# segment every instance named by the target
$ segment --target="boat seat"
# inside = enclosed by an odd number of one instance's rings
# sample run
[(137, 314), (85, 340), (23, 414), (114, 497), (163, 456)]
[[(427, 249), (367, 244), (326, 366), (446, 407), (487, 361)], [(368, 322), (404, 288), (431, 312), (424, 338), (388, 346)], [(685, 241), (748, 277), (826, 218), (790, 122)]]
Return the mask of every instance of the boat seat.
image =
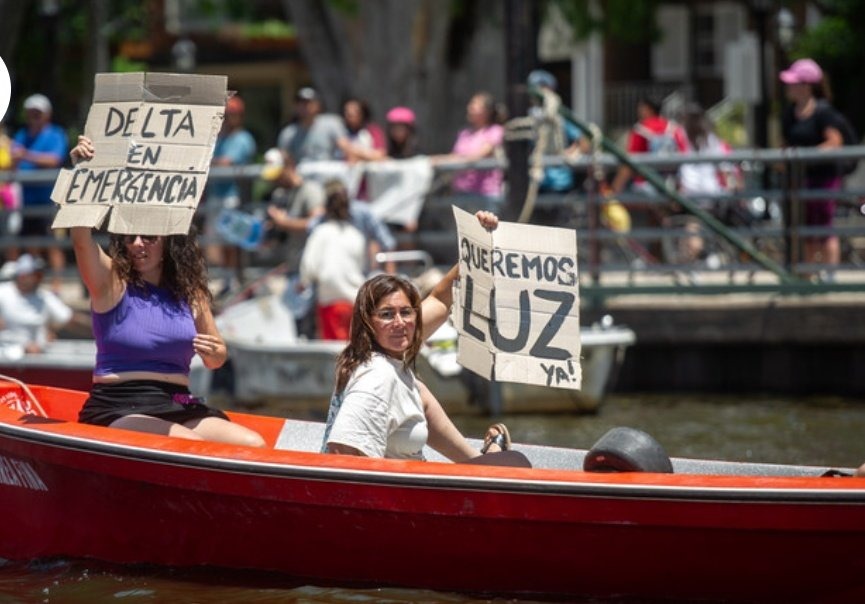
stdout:
[(320, 422), (286, 419), (277, 439), (274, 448), (282, 450), (290, 450), (308, 452), (320, 452), (324, 431), (325, 424)]

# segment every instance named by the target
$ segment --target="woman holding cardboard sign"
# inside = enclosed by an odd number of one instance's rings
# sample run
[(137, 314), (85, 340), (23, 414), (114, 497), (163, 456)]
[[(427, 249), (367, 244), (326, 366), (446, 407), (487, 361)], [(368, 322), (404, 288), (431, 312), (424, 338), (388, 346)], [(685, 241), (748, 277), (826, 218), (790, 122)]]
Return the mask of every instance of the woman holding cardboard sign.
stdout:
[[(384, 274), (369, 279), (361, 286), (354, 303), (349, 343), (337, 359), (336, 387), (331, 401), (322, 452), (402, 459), (423, 459), (423, 447), (427, 444), (450, 460), (461, 462), (528, 466), (525, 456), (513, 451), (489, 456), (482, 454), (508, 449), (509, 437), (504, 424), (495, 424), (488, 430), (483, 449), (479, 452), (465, 440), (429, 389), (414, 376), (413, 365), (424, 338), (442, 325), (447, 318), (452, 296), (452, 286), (459, 273), (455, 266), (433, 289), (423, 301), (414, 285), (405, 278)], [(495, 228), (498, 217), (488, 212), (477, 212), (478, 219), (486, 228)]]
[[(211, 295), (207, 286), (205, 262), (194, 235), (112, 235), (108, 253), (93, 239), (90, 227), (73, 227), (72, 238), (77, 264), (91, 300), (93, 329), (98, 349), (91, 393), (78, 417), (81, 422), (199, 440), (211, 440), (251, 446), (264, 446), (261, 435), (228, 420), (223, 412), (209, 407), (189, 392), (189, 370), (193, 355), (199, 353), (206, 367), (213, 369), (222, 366), (227, 358), (227, 349), (216, 327), (210, 306)], [(94, 156), (94, 147), (89, 139), (82, 136), (71, 152), (73, 162), (86, 161)]]

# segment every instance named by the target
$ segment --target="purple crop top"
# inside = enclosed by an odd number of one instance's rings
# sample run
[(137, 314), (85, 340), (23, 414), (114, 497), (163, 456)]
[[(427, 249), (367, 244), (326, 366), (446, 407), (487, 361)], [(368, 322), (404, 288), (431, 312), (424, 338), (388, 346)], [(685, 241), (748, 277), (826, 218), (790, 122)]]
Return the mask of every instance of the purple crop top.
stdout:
[(115, 373), (133, 371), (147, 371), (171, 374), (189, 374), (191, 360), (194, 354), (192, 341), (197, 332), (189, 305), (184, 302), (178, 302), (168, 290), (147, 284), (144, 288), (129, 286), (116, 306), (105, 313), (92, 312), (92, 322), (97, 351), (94, 375), (99, 376)]

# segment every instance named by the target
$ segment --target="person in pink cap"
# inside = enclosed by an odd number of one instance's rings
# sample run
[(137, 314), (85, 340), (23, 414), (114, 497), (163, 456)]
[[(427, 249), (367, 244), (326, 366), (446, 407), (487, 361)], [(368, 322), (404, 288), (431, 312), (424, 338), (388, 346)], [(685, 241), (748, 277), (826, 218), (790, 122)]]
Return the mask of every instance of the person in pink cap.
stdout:
[(387, 156), (393, 159), (407, 159), (419, 154), (416, 128), (416, 117), (413, 110), (404, 106), (397, 106), (390, 109), (386, 115), (386, 128)]
[[(842, 128), (837, 111), (831, 106), (829, 88), (820, 65), (811, 59), (798, 59), (778, 76), (785, 85), (785, 93), (789, 103), (782, 115), (782, 133), (785, 146), (831, 149), (841, 147), (843, 143)], [(832, 162), (806, 164), (804, 168), (804, 181), (801, 188), (810, 191), (837, 191), (841, 189), (842, 181), (837, 164)], [(805, 262), (835, 265), (840, 262), (840, 249), (838, 237), (833, 234), (805, 238)], [(804, 202), (804, 224), (810, 227), (833, 227), (836, 199), (809, 199)]]

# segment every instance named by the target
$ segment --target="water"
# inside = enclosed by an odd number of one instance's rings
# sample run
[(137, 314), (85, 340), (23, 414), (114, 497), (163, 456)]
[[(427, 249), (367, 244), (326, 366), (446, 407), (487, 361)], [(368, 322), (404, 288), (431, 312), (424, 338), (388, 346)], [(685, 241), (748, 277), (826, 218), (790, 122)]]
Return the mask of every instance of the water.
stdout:
[[(525, 415), (504, 417), (514, 441), (588, 448), (611, 427), (628, 426), (647, 431), (662, 444), (670, 456), (850, 467), (865, 463), (865, 403), (836, 399), (790, 400), (730, 397), (617, 396), (606, 401), (598, 414), (589, 416), (564, 415)], [(0, 565), (0, 602), (21, 603), (41, 602), (82, 603), (109, 601), (125, 602), (268, 603), (273, 602), (338, 603), (404, 603), (505, 602), (439, 592), (399, 589), (355, 589), (299, 585), (286, 578), (145, 567), (122, 567), (88, 561), (55, 560)], [(481, 417), (454, 417), (455, 422), (466, 436), (481, 436), (491, 420)]]
[[(660, 442), (671, 457), (683, 457), (828, 466), (857, 466), (865, 461), (865, 402), (827, 398), (796, 400), (771, 398), (704, 396), (617, 396), (606, 401), (598, 414), (588, 416), (536, 415), (516, 416), (505, 418), (514, 441), (589, 449), (608, 429), (618, 426), (630, 426), (647, 432)], [(480, 436), (490, 422), (484, 418), (454, 418), (465, 435)]]

